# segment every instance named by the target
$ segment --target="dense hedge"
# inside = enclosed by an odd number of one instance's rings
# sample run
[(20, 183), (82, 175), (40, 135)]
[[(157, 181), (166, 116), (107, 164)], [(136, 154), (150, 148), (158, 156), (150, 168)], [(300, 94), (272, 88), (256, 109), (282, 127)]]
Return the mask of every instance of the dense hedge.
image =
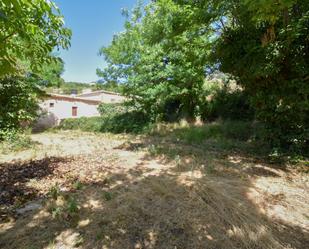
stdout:
[(219, 118), (225, 120), (254, 120), (254, 111), (249, 102), (249, 98), (244, 91), (238, 90), (233, 92), (229, 92), (223, 89), (219, 89), (213, 93), (211, 100), (205, 102), (201, 109), (201, 114), (202, 120), (207, 121), (213, 121)]

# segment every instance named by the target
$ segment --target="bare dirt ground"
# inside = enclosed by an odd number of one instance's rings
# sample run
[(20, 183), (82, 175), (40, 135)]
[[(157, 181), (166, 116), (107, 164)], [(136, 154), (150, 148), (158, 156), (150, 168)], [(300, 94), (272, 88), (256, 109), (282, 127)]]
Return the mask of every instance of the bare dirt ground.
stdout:
[(153, 136), (120, 136), (75, 132), (69, 132), (45, 133), (32, 135), (32, 139), (38, 142), (37, 147), (21, 152), (0, 156), (0, 248), (12, 249), (17, 248), (33, 249), (44, 248), (66, 249), (71, 248), (120, 248), (160, 248), (164, 249), (199, 248), (227, 249), (234, 248), (287, 248), (304, 249), (309, 247), (309, 175), (285, 165), (268, 164), (255, 158), (228, 151), (206, 150), (201, 147), (187, 145), (176, 140)]

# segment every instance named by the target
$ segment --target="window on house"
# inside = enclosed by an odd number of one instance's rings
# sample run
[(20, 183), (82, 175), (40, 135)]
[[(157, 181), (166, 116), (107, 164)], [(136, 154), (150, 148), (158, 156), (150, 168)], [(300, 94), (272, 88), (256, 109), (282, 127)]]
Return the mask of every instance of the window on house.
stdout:
[(77, 116), (77, 108), (78, 107), (74, 106), (72, 108), (72, 116)]
[(54, 103), (49, 103), (49, 107), (52, 108), (54, 107)]

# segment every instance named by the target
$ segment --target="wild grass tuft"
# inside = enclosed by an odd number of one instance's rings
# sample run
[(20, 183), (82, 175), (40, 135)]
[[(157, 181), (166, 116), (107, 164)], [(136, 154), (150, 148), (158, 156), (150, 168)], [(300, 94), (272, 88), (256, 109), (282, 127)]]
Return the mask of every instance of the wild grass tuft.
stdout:
[(30, 137), (26, 134), (24, 134), (12, 132), (13, 133), (7, 134), (7, 135), (3, 141), (0, 141), (0, 153), (3, 154), (7, 154), (13, 152), (17, 152), (31, 148), (34, 148), (37, 144), (36, 142), (32, 141)]

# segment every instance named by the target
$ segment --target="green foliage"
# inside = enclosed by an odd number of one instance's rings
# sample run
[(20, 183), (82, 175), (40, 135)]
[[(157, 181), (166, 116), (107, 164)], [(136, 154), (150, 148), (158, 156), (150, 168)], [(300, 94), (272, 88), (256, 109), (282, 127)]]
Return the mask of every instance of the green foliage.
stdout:
[(53, 58), (47, 55), (56, 47), (68, 48), (69, 40), (71, 35), (71, 31), (64, 27), (63, 19), (58, 8), (52, 1), (38, 0), (4, 0), (0, 2), (0, 78), (9, 74), (15, 74), (21, 71), (28, 71), (37, 72), (41, 65), (52, 62)]
[(52, 186), (49, 191), (48, 194), (48, 196), (52, 198), (53, 200), (57, 200), (57, 198), (61, 195), (61, 191), (59, 185), (55, 184), (57, 185)]
[(209, 95), (208, 95), (210, 99), (205, 101), (200, 110), (202, 120), (207, 121), (213, 121), (218, 119), (225, 120), (253, 120), (254, 116), (254, 111), (249, 102), (249, 97), (246, 92), (240, 89), (231, 89), (227, 83), (222, 87), (218, 87), (215, 89), (210, 90)]
[[(95, 90), (104, 90), (123, 94), (123, 84), (120, 83), (120, 84), (115, 81), (109, 81), (105, 82), (99, 81), (94, 85)], [(100, 71), (97, 70), (98, 75), (100, 75)]]
[(59, 86), (64, 83), (64, 81), (61, 77), (64, 71), (64, 63), (62, 60), (62, 59), (55, 57), (55, 59), (49, 63), (47, 64), (43, 64), (38, 74), (38, 76), (40, 79), (39, 85), (47, 87), (50, 86)]
[(208, 123), (202, 126), (194, 126), (179, 128), (175, 129), (173, 132), (177, 139), (196, 145), (202, 145), (210, 149), (215, 148), (219, 150), (240, 150), (244, 152), (252, 153), (262, 155), (264, 156), (268, 154), (270, 149), (266, 141), (263, 139), (265, 130), (264, 126), (258, 123), (254, 123), (250, 121), (237, 121), (226, 121), (220, 122)]
[(73, 215), (77, 213), (79, 209), (77, 200), (74, 197), (70, 196), (67, 201), (66, 208), (66, 212), (67, 210), (68, 214)]
[(36, 143), (30, 139), (28, 135), (17, 133), (18, 132), (12, 130), (8, 130), (8, 131), (2, 133), (2, 134), (4, 141), (0, 141), (0, 154), (7, 154), (13, 152), (24, 150), (31, 148), (36, 146)]
[[(252, 138), (253, 130), (252, 124), (250, 122), (234, 121), (227, 121), (222, 123), (215, 123), (209, 124), (199, 127), (191, 127), (184, 129), (180, 129), (180, 137), (191, 143), (201, 143), (207, 139), (220, 138), (232, 139), (242, 141), (246, 141), (251, 138)], [(184, 130), (187, 131), (183, 133)]]
[[(48, 92), (57, 92), (60, 94), (70, 94), (74, 91), (73, 90), (77, 92), (77, 94), (82, 94), (83, 90), (90, 89), (93, 91), (102, 90), (110, 91), (120, 93), (122, 92), (122, 86), (118, 84), (114, 83), (113, 84), (105, 83), (95, 83), (87, 84), (89, 83), (69, 82), (65, 82), (59, 77), (55, 78), (55, 74), (52, 79), (47, 81), (47, 83), (50, 82), (54, 83), (50, 86), (49, 84), (48, 87), (44, 89)], [(58, 72), (60, 71), (55, 71)]]
[(40, 93), (40, 92), (36, 85), (36, 78), (29, 77), (25, 78), (16, 76), (9, 77), (5, 77), (0, 79), (0, 140), (4, 138), (7, 134), (19, 129), (21, 125), (26, 126), (29, 122), (33, 121), (37, 114), (38, 105), (37, 104), (37, 99)]
[[(125, 31), (120, 34), (115, 36), (112, 43), (109, 47), (102, 48), (100, 52), (105, 58), (108, 63), (108, 67), (104, 70), (98, 70), (98, 75), (102, 77), (107, 81), (112, 81), (123, 82), (124, 87), (123, 92), (131, 100), (131, 104), (140, 110), (144, 111), (154, 119), (169, 119), (172, 112), (177, 112), (176, 116), (181, 116), (191, 120), (196, 116), (199, 103), (199, 93), (202, 87), (204, 80), (205, 63), (210, 49), (206, 44), (209, 37), (209, 33), (203, 25), (190, 25), (190, 18), (196, 10), (195, 8), (181, 8), (171, 0), (151, 2), (144, 10), (140, 4), (133, 10), (130, 18), (128, 18), (125, 24)], [(173, 27), (178, 25), (181, 22), (186, 22), (187, 26), (187, 30), (174, 35)]]
[(63, 63), (60, 59), (55, 57), (52, 53), (55, 48), (68, 48), (71, 31), (64, 27), (64, 22), (59, 10), (52, 1), (38, 0), (4, 0), (0, 2), (0, 139), (4, 138), (5, 134), (24, 126), (30, 122), (35, 118), (37, 111), (37, 100), (40, 93), (39, 86), (45, 85), (58, 84), (63, 80), (59, 77), (63, 71)]
[(77, 179), (77, 181), (73, 183), (73, 188), (76, 190), (81, 190), (83, 188), (83, 184), (79, 181)]
[(225, 15), (231, 15), (234, 22), (230, 23), (228, 21), (222, 35), (216, 42), (214, 57), (220, 62), (220, 69), (224, 72), (234, 75), (239, 83), (251, 97), (251, 101), (256, 109), (257, 118), (263, 122), (267, 128), (266, 139), (270, 141), (273, 147), (280, 149), (301, 152), (307, 151), (309, 140), (309, 103), (308, 99), (309, 91), (309, 34), (308, 30), (309, 24), (309, 5), (308, 1), (289, 0), (291, 1), (281, 1), (277, 4), (272, 1), (243, 1), (233, 4), (234, 9), (225, 9)]
[[(252, 0), (213, 1), (177, 0), (154, 0), (144, 8), (139, 4), (131, 13), (126, 13), (125, 31), (115, 36), (110, 46), (100, 49), (108, 64), (107, 68), (97, 73), (108, 81), (124, 82), (124, 94), (129, 97), (132, 105), (148, 114), (154, 120), (162, 119), (173, 121), (183, 117), (191, 120), (200, 115), (207, 120), (219, 117), (231, 119), (252, 119), (254, 113), (256, 118), (265, 125), (265, 140), (269, 141), (273, 148), (285, 151), (303, 153), (308, 150), (309, 138), (309, 31), (309, 2), (297, 0), (276, 1)], [(206, 74), (210, 74), (214, 70), (218, 70), (228, 75), (237, 82), (241, 89), (232, 93), (223, 89), (214, 93), (204, 91), (204, 81)], [(250, 108), (249, 103), (254, 108), (254, 112)]]
[(103, 103), (102, 103), (99, 107), (98, 109), (102, 117), (103, 116), (112, 116), (116, 114), (117, 115), (124, 113), (128, 110), (128, 108), (122, 104)]
[(113, 197), (111, 193), (107, 191), (104, 191), (103, 194), (103, 198), (107, 201), (113, 200), (112, 199)]
[(53, 218), (70, 219), (76, 217), (77, 217), (79, 210), (79, 205), (77, 200), (73, 195), (62, 192), (58, 184), (56, 184), (50, 188), (49, 193), (48, 191), (48, 196), (52, 199), (49, 204), (49, 210), (53, 217)]

